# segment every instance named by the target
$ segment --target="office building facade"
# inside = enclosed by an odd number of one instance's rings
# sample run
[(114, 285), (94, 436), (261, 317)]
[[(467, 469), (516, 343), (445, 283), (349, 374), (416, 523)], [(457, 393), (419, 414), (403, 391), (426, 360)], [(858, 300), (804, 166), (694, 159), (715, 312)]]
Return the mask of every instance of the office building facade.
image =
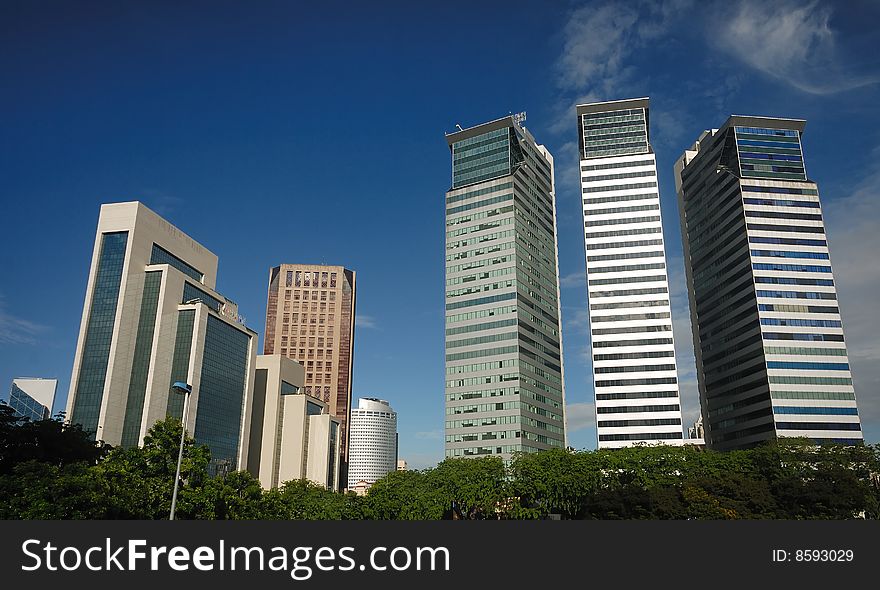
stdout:
[(582, 104), (576, 107), (578, 122), (590, 330), (598, 444), (598, 448), (620, 448), (638, 443), (659, 444), (681, 444), (683, 436), (665, 249), (655, 155), (650, 143), (648, 98)]
[(530, 452), (565, 447), (564, 383), (553, 157), (523, 125), (524, 112), (445, 135), (452, 155), (452, 186), (446, 194), (446, 421), (446, 457), (499, 456), (507, 460), (513, 452)]
[(218, 257), (139, 202), (102, 204), (98, 225), (66, 411), (67, 418), (110, 445), (127, 447), (139, 445), (152, 424), (168, 416), (183, 417), (184, 396), (171, 392), (171, 384), (180, 381), (193, 386), (185, 425), (198, 442), (211, 448), (213, 471), (242, 469), (246, 464), (257, 337), (238, 316), (237, 305), (214, 290)]
[(37, 378), (15, 378), (12, 383), (7, 404), (17, 415), (32, 421), (38, 421), (50, 419), (57, 388), (57, 379)]
[(721, 128), (707, 131), (678, 160), (675, 167), (699, 387), (707, 444), (716, 449), (746, 448), (776, 437), (806, 437), (818, 442), (834, 441), (852, 445), (863, 441), (817, 185), (807, 176), (801, 140), (805, 125), (803, 120), (732, 115)]
[(374, 398), (359, 398), (358, 408), (352, 409), (351, 418), (348, 482), (347, 487), (353, 489), (363, 482), (368, 487), (389, 473), (397, 469), (398, 454), (397, 441), (397, 414), (387, 401)]
[(348, 429), (351, 407), (352, 372), (356, 297), (356, 276), (354, 271), (338, 266), (295, 264), (283, 264), (270, 269), (264, 349), (266, 355), (279, 354), (299, 362), (305, 369), (303, 393), (320, 400), (329, 407), (330, 414), (339, 421), (341, 430), (342, 476), (339, 483), (344, 486), (348, 451)]
[(253, 418), (251, 425), (248, 470), (258, 479), (264, 488), (275, 488), (290, 480), (307, 479), (330, 490), (339, 489), (340, 461), (340, 421), (330, 414), (327, 404), (304, 393), (304, 370), (302, 365), (279, 354), (257, 356), (254, 393)]

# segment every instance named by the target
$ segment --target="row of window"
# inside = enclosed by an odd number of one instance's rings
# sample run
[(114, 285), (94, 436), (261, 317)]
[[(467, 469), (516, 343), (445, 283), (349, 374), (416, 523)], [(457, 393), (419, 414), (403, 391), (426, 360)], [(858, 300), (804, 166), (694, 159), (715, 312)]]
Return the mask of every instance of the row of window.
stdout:
[(656, 193), (641, 193), (637, 194), (602, 197), (592, 197), (583, 199), (583, 205), (593, 204), (614, 203), (628, 201), (651, 200), (658, 200), (660, 196)]
[(761, 277), (759, 276), (754, 279), (755, 283), (762, 284), (798, 285), (821, 286), (834, 286), (834, 283), (832, 279), (819, 279), (795, 277)]
[(624, 400), (625, 399), (654, 399), (677, 398), (679, 394), (675, 391), (639, 391), (635, 392), (601, 393), (595, 395), (596, 401)]
[(652, 251), (632, 252), (602, 255), (587, 256), (587, 262), (595, 262), (632, 259), (664, 257), (664, 251)]
[(606, 354), (594, 354), (593, 357), (594, 361), (601, 361), (618, 360), (652, 358), (659, 358), (674, 357), (674, 351), (670, 350), (663, 351), (644, 351), (632, 353)]
[(611, 347), (628, 347), (649, 346), (673, 344), (673, 338), (653, 338), (651, 339), (615, 340), (603, 341), (597, 341), (592, 343), (592, 348)]
[(623, 420), (616, 420), (598, 421), (597, 426), (601, 428), (632, 427), (680, 425), (682, 420), (678, 418), (662, 418), (660, 419), (645, 419)]
[(754, 243), (758, 243), (784, 245), (813, 246), (822, 247), (827, 246), (826, 240), (812, 239), (790, 238), (762, 236), (749, 236), (749, 242)]
[(613, 180), (617, 180), (633, 178), (650, 177), (655, 177), (657, 173), (653, 170), (648, 170), (644, 171), (640, 171), (625, 173), (617, 173), (589, 176), (582, 176), (582, 182), (595, 182)]
[(664, 440), (674, 440), (683, 439), (682, 432), (658, 432), (656, 433), (637, 433), (615, 434), (599, 434), (599, 442), (628, 441), (641, 441)]
[(655, 319), (666, 319), (670, 318), (670, 312), (657, 312), (655, 313), (642, 313), (626, 314), (607, 316), (591, 316), (591, 322), (596, 323), (609, 322), (626, 321)]
[(598, 298), (624, 296), (656, 294), (666, 294), (669, 290), (665, 287), (655, 287), (653, 288), (631, 289), (608, 291), (589, 291), (589, 298)]
[(844, 370), (848, 371), (850, 368), (848, 363), (822, 363), (804, 362), (782, 361), (768, 361), (767, 364), (768, 369), (787, 369), (810, 370)]
[(775, 232), (798, 233), (814, 233), (825, 234), (824, 226), (797, 226), (787, 225), (765, 224), (757, 224), (747, 223), (747, 229), (755, 231), (768, 231)]
[(843, 334), (826, 334), (804, 333), (784, 333), (764, 332), (762, 335), (764, 340), (786, 340), (815, 341), (844, 342)]
[[(592, 210), (588, 209), (584, 211), (584, 215), (591, 216), (609, 214), (628, 213), (642, 211), (659, 210), (659, 204), (647, 204), (645, 205), (629, 206), (598, 209)], [(596, 225), (594, 223), (590, 225)]]
[(446, 200), (447, 204), (458, 202), (476, 197), (485, 195), (513, 188), (513, 182), (508, 182), (485, 188), (469, 191), (455, 195), (449, 196)]
[(815, 313), (838, 314), (840, 309), (836, 306), (822, 306), (800, 305), (761, 304), (759, 304), (759, 311), (779, 312), (790, 313)]
[(656, 270), (665, 269), (666, 267), (664, 262), (660, 262), (656, 263), (636, 264), (630, 265), (608, 266), (588, 268), (588, 274), (596, 274), (622, 272), (627, 272), (645, 270)]
[(619, 334), (632, 333), (655, 332), (671, 332), (672, 328), (671, 325), (653, 325), (651, 326), (629, 326), (609, 328), (595, 329), (591, 330), (592, 335), (602, 335)]
[(832, 273), (831, 266), (804, 265), (788, 264), (760, 263), (753, 263), (751, 267), (755, 270), (765, 270), (789, 272), (802, 272), (825, 273)]
[(513, 200), (514, 196), (512, 193), (495, 197), (494, 197), (480, 201), (466, 204), (450, 208), (446, 211), (447, 216), (495, 204)]
[(645, 216), (643, 217), (630, 217), (615, 219), (592, 220), (585, 222), (585, 227), (589, 228), (608, 225), (621, 225), (653, 222), (660, 221), (660, 216)]
[(677, 379), (673, 377), (666, 378), (650, 378), (634, 379), (612, 380), (595, 381), (595, 387), (616, 387), (629, 386), (652, 385), (660, 385), (677, 384)]
[(847, 352), (845, 348), (817, 348), (795, 347), (779, 347), (765, 346), (764, 350), (767, 355), (801, 355), (824, 356), (846, 356)]
[(776, 422), (776, 428), (782, 430), (829, 430), (852, 431), (861, 431), (861, 427), (859, 423), (834, 423), (812, 422)]
[(666, 282), (666, 275), (649, 275), (647, 276), (636, 276), (605, 279), (593, 279), (588, 281), (588, 285), (608, 285), (634, 283), (657, 282)]
[(593, 165), (585, 165), (581, 166), (581, 171), (584, 172), (632, 167), (653, 165), (655, 160), (649, 159), (641, 160), (622, 162), (609, 163)]
[(836, 300), (836, 293), (832, 292), (810, 292), (786, 291), (756, 290), (757, 297), (776, 298), (814, 299), (825, 300)]
[(819, 208), (819, 204), (818, 201), (802, 201), (794, 200), (772, 199), (750, 198), (744, 198), (743, 201), (745, 204), (769, 206), (796, 207), (815, 208)]
[(779, 414), (825, 415), (859, 415), (856, 407), (807, 407), (785, 406), (773, 406), (774, 413)]
[(627, 190), (649, 188), (657, 188), (657, 182), (644, 182), (642, 183), (634, 183), (628, 184), (607, 186), (591, 187), (584, 187), (581, 191), (586, 194), (591, 193), (606, 192), (623, 190)]
[(843, 326), (840, 320), (822, 320), (782, 318), (761, 318), (760, 322), (762, 325), (783, 326), (814, 327), (830, 327), (839, 328)]
[(505, 333), (495, 334), (464, 339), (447, 341), (446, 346), (447, 349), (452, 348), (477, 345), (513, 339), (517, 339), (518, 335), (518, 332), (509, 332)]
[(751, 192), (775, 194), (813, 195), (818, 195), (818, 190), (814, 189), (783, 187), (770, 187), (756, 186), (743, 184), (741, 188), (743, 192)]
[(657, 300), (627, 301), (611, 303), (594, 303), (589, 306), (590, 310), (604, 310), (628, 308), (659, 307), (669, 307), (669, 301), (665, 299), (661, 300)]
[(829, 256), (827, 253), (813, 252), (785, 251), (775, 250), (750, 250), (751, 256), (789, 258), (814, 259), (828, 260)]
[[(653, 227), (606, 231), (594, 232), (586, 231), (585, 235), (585, 239), (609, 237), (640, 235), (662, 233), (661, 227), (657, 226)], [(609, 247), (603, 243), (601, 246), (603, 248)], [(589, 243), (586, 249), (591, 249)], [(596, 243), (596, 247), (599, 247), (600, 245)]]

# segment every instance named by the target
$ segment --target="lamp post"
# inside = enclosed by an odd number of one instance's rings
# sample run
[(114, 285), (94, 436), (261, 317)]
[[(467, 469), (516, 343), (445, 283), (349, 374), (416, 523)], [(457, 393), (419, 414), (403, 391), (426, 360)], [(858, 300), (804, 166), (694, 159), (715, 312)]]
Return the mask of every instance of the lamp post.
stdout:
[(169, 520), (174, 520), (180, 475), (186, 430), (186, 424), (188, 408), (188, 403), (192, 388), (189, 384), (177, 381), (171, 387), (172, 392), (184, 395), (184, 404), (182, 416), (182, 429), (174, 485)]

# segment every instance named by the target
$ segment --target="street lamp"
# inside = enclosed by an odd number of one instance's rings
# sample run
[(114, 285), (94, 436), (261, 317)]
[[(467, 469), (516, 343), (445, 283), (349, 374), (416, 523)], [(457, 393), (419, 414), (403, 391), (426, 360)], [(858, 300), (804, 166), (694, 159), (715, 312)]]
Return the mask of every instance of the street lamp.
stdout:
[(186, 430), (186, 425), (189, 397), (193, 388), (187, 383), (178, 381), (172, 385), (171, 391), (185, 396), (182, 418), (182, 428), (176, 472), (169, 520), (174, 520), (178, 489)]

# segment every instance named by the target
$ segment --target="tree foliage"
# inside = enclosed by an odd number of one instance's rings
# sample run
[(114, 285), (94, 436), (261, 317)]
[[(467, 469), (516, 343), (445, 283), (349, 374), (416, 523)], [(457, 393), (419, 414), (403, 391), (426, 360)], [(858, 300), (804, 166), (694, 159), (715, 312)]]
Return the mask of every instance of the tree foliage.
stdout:
[[(574, 452), (560, 449), (517, 456), (506, 465), (500, 458), (446, 459), (432, 469), (394, 472), (374, 483), (365, 496), (335, 493), (306, 480), (284, 482), (278, 489), (264, 490), (257, 479), (243, 470), (209, 476), (210, 451), (186, 436), (176, 517), (189, 519), (394, 520), (567, 518), (571, 519), (843, 519), (880, 517), (880, 446), (813, 445), (809, 440), (785, 439), (746, 451), (714, 452), (691, 447), (637, 446), (624, 449)], [(182, 424), (172, 417), (154, 424), (140, 448), (113, 448), (93, 442), (82, 429), (64, 424), (63, 417), (37, 422), (22, 420), (0, 406), (0, 519), (166, 519), (169, 514)]]

